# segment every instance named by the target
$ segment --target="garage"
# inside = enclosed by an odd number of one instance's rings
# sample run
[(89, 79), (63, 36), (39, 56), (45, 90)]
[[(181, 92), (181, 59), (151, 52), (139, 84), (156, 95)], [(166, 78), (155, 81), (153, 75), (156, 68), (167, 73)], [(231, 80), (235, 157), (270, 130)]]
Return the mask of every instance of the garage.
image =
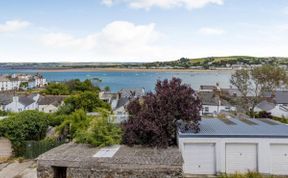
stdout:
[(201, 131), (197, 131), (190, 129), (185, 129), (185, 123), (178, 123), (178, 144), (184, 161), (183, 170), (184, 175), (197, 177), (197, 175), (217, 175), (223, 173), (231, 174), (236, 173), (245, 173), (248, 171), (258, 172), (267, 175), (275, 175), (288, 176), (288, 125), (269, 119), (242, 119), (230, 118), (228, 119), (209, 118), (205, 119), (202, 119), (199, 127)]
[(288, 165), (288, 144), (271, 144), (270, 148), (271, 156), (271, 168), (272, 174), (277, 175), (287, 175)]
[(250, 171), (257, 171), (257, 145), (255, 144), (244, 144), (246, 143), (236, 144), (232, 143), (230, 144), (226, 144), (226, 156), (225, 154), (226, 160), (226, 173), (236, 173), (234, 172), (244, 173)]
[(199, 143), (196, 143), (192, 144), (185, 144), (184, 147), (185, 154), (188, 157), (184, 158), (185, 165), (184, 169), (187, 170), (187, 173), (194, 174), (205, 174), (212, 175), (216, 173), (215, 156), (215, 144), (205, 143), (203, 144)]

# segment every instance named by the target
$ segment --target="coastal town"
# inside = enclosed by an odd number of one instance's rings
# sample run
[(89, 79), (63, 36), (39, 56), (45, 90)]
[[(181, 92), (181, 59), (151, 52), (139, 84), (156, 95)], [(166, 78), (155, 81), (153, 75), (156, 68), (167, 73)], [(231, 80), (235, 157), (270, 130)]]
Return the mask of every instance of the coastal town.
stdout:
[[(287, 160), (286, 156), (288, 148), (288, 90), (285, 83), (288, 78), (285, 69), (280, 66), (264, 65), (249, 69), (237, 69), (231, 76), (231, 87), (221, 87), (219, 83), (212, 85), (203, 84), (198, 89), (194, 90), (188, 85), (182, 83), (180, 79), (174, 78), (170, 80), (157, 81), (155, 92), (146, 91), (145, 88), (125, 88), (113, 93), (108, 86), (103, 88), (93, 84), (90, 80), (81, 81), (77, 79), (60, 82), (49, 82), (40, 74), (6, 74), (1, 76), (1, 86), (5, 86), (0, 93), (0, 136), (0, 158), (2, 167), (0, 173), (8, 171), (16, 164), (19, 157), (24, 157), (23, 163), (27, 163), (26, 168), (16, 174), (25, 177), (25, 175), (43, 177), (71, 177), (87, 175), (97, 177), (108, 175), (124, 177), (128, 175), (143, 177), (187, 177), (195, 175), (214, 175), (223, 176), (223, 174), (242, 173), (249, 171), (272, 175), (287, 175)], [(257, 83), (262, 90), (253, 89), (254, 84), (243, 90), (243, 86), (248, 86), (251, 82), (243, 83), (243, 73), (250, 75), (252, 80)], [(165, 132), (171, 132), (173, 136), (173, 129), (177, 134), (177, 142), (160, 140)], [(171, 122), (166, 131), (153, 124), (155, 118), (161, 122)], [(170, 119), (177, 117), (178, 113), (183, 115), (175, 122), (169, 121), (170, 114), (177, 114)], [(14, 133), (17, 129), (25, 135), (19, 137)], [(255, 71), (262, 73), (260, 78), (256, 79)], [(19, 123), (25, 128), (16, 128)], [(271, 160), (269, 164), (262, 160)], [(187, 111), (190, 116), (184, 116)], [(267, 77), (264, 82), (262, 77)], [(269, 75), (266, 71), (272, 71)]]
[(0, 178), (288, 178), (288, 0), (84, 0), (24, 0), (0, 0)]

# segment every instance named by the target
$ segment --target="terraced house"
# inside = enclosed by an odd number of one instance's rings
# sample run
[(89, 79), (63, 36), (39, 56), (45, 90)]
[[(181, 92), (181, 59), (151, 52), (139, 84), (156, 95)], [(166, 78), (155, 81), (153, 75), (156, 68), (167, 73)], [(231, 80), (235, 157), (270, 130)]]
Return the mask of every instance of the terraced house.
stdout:
[(41, 87), (43, 87), (48, 84), (47, 83), (46, 79), (41, 75), (39, 74), (32, 75), (24, 74), (14, 74), (10, 75), (1, 75), (0, 78), (0, 91), (7, 91), (23, 89), (29, 89)]

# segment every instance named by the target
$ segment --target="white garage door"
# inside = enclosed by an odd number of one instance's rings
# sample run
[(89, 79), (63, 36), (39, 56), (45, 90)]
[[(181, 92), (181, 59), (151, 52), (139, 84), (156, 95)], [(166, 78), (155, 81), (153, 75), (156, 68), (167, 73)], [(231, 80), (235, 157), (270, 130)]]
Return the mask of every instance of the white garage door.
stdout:
[(212, 144), (206, 143), (200, 143), (194, 144), (190, 143), (188, 144), (184, 144), (184, 152), (183, 156), (184, 160), (184, 164), (183, 169), (184, 167), (184, 173), (189, 174), (216, 174), (216, 170), (215, 151), (215, 144), (211, 143)]
[(287, 175), (288, 173), (288, 145), (286, 144), (272, 144), (270, 148), (271, 152), (271, 168), (272, 174), (279, 175)]
[(226, 172), (229, 173), (233, 173), (237, 172), (242, 173), (249, 171), (257, 171), (257, 145), (255, 144), (244, 144), (240, 143), (242, 144), (226, 144)]

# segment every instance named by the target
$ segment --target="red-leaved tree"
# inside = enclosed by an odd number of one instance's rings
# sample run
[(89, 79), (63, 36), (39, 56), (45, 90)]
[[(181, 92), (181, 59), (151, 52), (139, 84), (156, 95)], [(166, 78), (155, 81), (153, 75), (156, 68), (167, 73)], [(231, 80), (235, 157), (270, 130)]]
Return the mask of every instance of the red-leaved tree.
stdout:
[(155, 93), (150, 92), (145, 96), (143, 98), (137, 99), (129, 103), (127, 107), (129, 114), (129, 120), (124, 125), (124, 131), (123, 140), (125, 144), (132, 145), (141, 145), (163, 147), (174, 145), (177, 143), (177, 131), (176, 122), (180, 120), (184, 121), (188, 127), (196, 132), (199, 132), (200, 111), (202, 108), (201, 102), (195, 91), (189, 86), (182, 83), (181, 79), (177, 78), (174, 78), (170, 81), (166, 80), (162, 81), (158, 80), (155, 89)]

